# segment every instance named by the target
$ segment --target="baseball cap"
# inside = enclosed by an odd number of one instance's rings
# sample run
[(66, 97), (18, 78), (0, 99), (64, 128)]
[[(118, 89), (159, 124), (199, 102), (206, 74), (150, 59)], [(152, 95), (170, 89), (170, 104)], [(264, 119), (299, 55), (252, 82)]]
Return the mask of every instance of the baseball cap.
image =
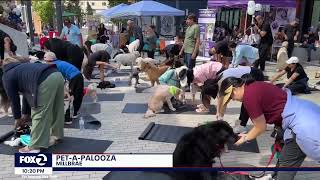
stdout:
[(285, 62), (288, 64), (294, 64), (299, 63), (299, 61), (298, 57), (294, 57), (294, 56), (290, 58)]

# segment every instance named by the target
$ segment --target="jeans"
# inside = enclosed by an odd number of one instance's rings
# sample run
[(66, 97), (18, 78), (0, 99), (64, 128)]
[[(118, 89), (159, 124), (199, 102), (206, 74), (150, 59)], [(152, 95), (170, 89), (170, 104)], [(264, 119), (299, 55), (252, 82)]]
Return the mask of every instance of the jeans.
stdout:
[(301, 47), (306, 48), (308, 55), (308, 62), (312, 61), (311, 60), (311, 52), (312, 50), (316, 51), (316, 48), (314, 44), (305, 44)]
[(288, 42), (288, 46), (287, 50), (288, 54), (288, 58), (291, 58), (292, 56), (292, 55), (294, 48), (294, 41), (292, 40), (293, 41), (289, 40)]
[(188, 53), (185, 53), (184, 56), (184, 61), (185, 65), (189, 68), (187, 69), (192, 69), (196, 66), (195, 65), (196, 60), (194, 59), (192, 59), (192, 54)]

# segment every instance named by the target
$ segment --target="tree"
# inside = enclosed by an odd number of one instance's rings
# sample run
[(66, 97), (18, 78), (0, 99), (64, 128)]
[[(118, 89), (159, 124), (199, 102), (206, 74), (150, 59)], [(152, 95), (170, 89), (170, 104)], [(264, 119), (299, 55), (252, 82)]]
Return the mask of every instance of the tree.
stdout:
[(88, 15), (93, 15), (93, 10), (90, 4), (88, 3), (90, 2), (87, 2), (87, 6), (86, 13)]
[(67, 0), (69, 1), (64, 1), (66, 2), (65, 5), (65, 11), (70, 12), (78, 15), (76, 16), (79, 21), (80, 25), (82, 21), (82, 16), (85, 14), (81, 12), (81, 9), (79, 0)]
[(113, 7), (119, 4), (124, 3), (128, 3), (128, 0), (109, 0), (109, 7)]
[(34, 10), (39, 16), (40, 17), (42, 22), (48, 24), (53, 24), (53, 18), (55, 14), (54, 4), (53, 0), (35, 0), (33, 1), (32, 2), (32, 6)]

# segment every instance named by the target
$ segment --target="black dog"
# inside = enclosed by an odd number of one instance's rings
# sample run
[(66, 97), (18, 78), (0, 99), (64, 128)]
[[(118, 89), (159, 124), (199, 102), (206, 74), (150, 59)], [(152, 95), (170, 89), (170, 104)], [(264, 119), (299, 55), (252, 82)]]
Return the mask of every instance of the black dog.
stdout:
[(115, 86), (115, 84), (110, 83), (112, 82), (106, 81), (102, 81), (104, 82), (99, 82), (98, 86), (96, 87), (102, 89), (110, 88), (114, 88)]
[[(215, 157), (220, 157), (221, 154), (226, 143), (235, 143), (239, 136), (234, 133), (232, 128), (227, 122), (223, 121), (215, 121), (204, 125), (194, 128), (194, 130), (187, 134), (182, 137), (177, 145), (175, 150), (173, 154), (173, 167), (198, 167), (211, 168)], [(178, 171), (174, 173), (174, 175), (176, 180), (204, 180), (208, 179), (212, 180), (219, 179), (228, 179), (226, 174), (215, 172), (197, 172), (193, 171), (185, 172)], [(246, 176), (246, 177), (234, 178), (237, 179), (250, 178)]]

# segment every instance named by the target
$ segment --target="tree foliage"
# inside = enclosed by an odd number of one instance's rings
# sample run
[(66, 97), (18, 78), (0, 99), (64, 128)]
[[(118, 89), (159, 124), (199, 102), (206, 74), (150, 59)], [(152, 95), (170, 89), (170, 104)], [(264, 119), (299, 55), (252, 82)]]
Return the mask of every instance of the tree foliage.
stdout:
[(119, 4), (124, 3), (128, 3), (128, 0), (109, 0), (109, 7), (113, 7)]
[(64, 8), (65, 6), (64, 10), (68, 12), (70, 12), (78, 15), (76, 16), (79, 21), (80, 24), (82, 21), (82, 17), (85, 13), (84, 14), (81, 10), (80, 3), (79, 1), (81, 0), (67, 0), (66, 2), (65, 0)]
[(52, 24), (54, 15), (55, 15), (55, 11), (54, 4), (53, 0), (33, 0), (32, 2), (32, 6), (35, 11), (39, 16), (41, 19), (41, 20), (43, 23)]
[(86, 13), (88, 15), (93, 15), (93, 10), (90, 4), (88, 3), (90, 2), (87, 2), (87, 6)]

